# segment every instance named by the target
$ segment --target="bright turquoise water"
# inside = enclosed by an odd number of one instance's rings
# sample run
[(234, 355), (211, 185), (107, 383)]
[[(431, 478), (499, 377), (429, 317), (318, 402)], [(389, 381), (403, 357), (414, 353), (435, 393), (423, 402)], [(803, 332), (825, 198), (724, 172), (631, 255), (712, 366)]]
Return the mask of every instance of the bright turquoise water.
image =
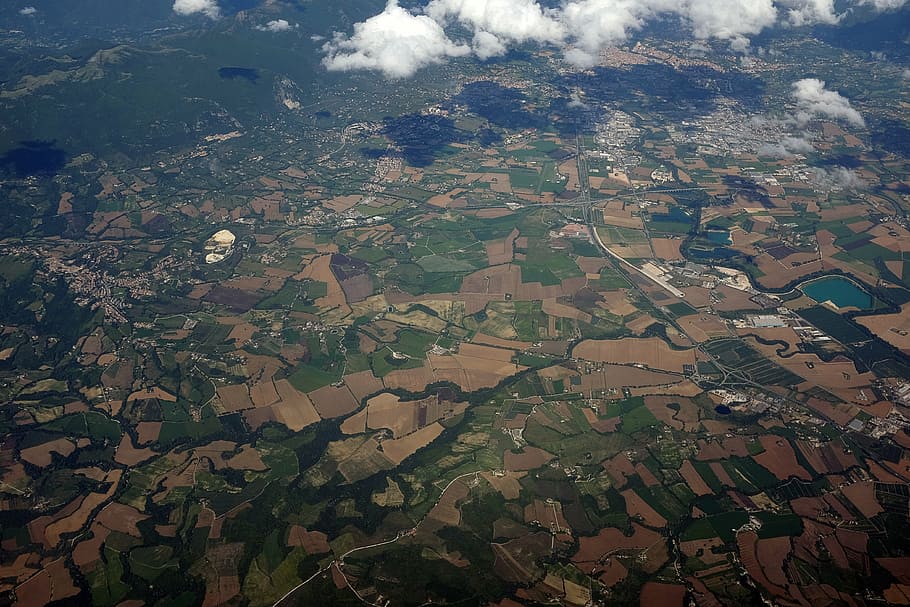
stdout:
[(799, 288), (808, 296), (819, 302), (832, 301), (838, 308), (853, 307), (864, 309), (868, 309), (872, 307), (874, 301), (872, 296), (853, 282), (842, 277), (832, 276), (805, 283)]

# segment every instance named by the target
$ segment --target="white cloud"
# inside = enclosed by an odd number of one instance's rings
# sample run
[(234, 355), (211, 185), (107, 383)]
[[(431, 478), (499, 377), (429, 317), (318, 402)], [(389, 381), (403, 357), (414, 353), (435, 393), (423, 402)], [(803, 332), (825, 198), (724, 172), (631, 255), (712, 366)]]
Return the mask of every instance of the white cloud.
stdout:
[[(355, 26), (353, 36), (338, 34), (324, 49), (328, 55), (324, 63), (331, 69), (378, 69), (389, 75), (409, 75), (422, 66), (442, 61), (449, 57), (473, 54), (483, 59), (506, 53), (511, 46), (530, 42), (561, 47), (566, 61), (578, 67), (597, 65), (602, 49), (626, 42), (633, 33), (655, 19), (668, 16), (682, 19), (696, 40), (717, 40), (727, 42), (735, 52), (749, 52), (751, 37), (772, 26), (784, 23), (794, 26), (838, 23), (846, 12), (864, 3), (880, 11), (900, 8), (909, 0), (561, 0), (556, 8), (544, 8), (538, 0), (425, 0), (425, 4), (409, 10), (401, 8), (396, 0), (391, 0), (383, 12)], [(473, 37), (470, 45), (453, 41), (445, 31), (454, 24), (467, 29)], [(393, 49), (401, 50), (397, 68)], [(211, 0), (177, 0), (181, 2), (215, 2)], [(836, 13), (835, 2), (844, 12)]]
[(655, 15), (654, 0), (571, 0), (562, 6), (560, 18), (566, 29), (570, 32), (574, 43), (565, 54), (566, 60), (579, 67), (590, 67), (597, 64), (599, 53), (603, 48), (621, 43), (629, 37), (631, 31), (640, 29), (648, 18)]
[(260, 31), (273, 32), (273, 33), (289, 31), (291, 29), (297, 27), (296, 25), (292, 26), (287, 20), (283, 19), (271, 20), (263, 26), (257, 26), (256, 29)]
[(900, 9), (906, 4), (907, 0), (862, 0), (858, 3), (861, 5), (868, 5), (872, 6), (879, 11), (887, 11)]
[(724, 40), (739, 40), (749, 35), (753, 35), (774, 24), (777, 19), (777, 9), (771, 0), (690, 0), (683, 4), (685, 17), (690, 21), (693, 32), (697, 38), (704, 39), (714, 38)]
[(757, 151), (758, 155), (763, 157), (778, 158), (790, 158), (796, 155), (803, 155), (815, 151), (815, 149), (809, 140), (804, 137), (786, 136), (777, 143), (771, 143), (762, 145)]
[(33, 15), (37, 13), (37, 9), (35, 7), (31, 6), (27, 6), (20, 9), (19, 14), (22, 15), (26, 16)]
[(815, 78), (806, 78), (793, 83), (793, 96), (801, 110), (803, 115), (798, 115), (797, 119), (804, 122), (807, 114), (811, 116), (822, 116), (834, 119), (842, 119), (856, 126), (864, 126), (865, 122), (861, 114), (851, 106), (850, 101), (839, 93), (825, 88), (825, 82)]
[(212, 19), (216, 19), (220, 17), (220, 7), (215, 0), (175, 0), (173, 6), (173, 11), (179, 15), (185, 16), (196, 14), (202, 14)]
[(834, 0), (778, 0), (786, 12), (789, 24), (797, 27), (819, 23), (833, 25), (840, 21), (844, 14), (835, 13)]
[(343, 71), (357, 69), (379, 70), (388, 78), (408, 77), (424, 66), (442, 62), (445, 58), (469, 55), (471, 51), (468, 46), (451, 41), (437, 22), (425, 15), (414, 15), (399, 6), (396, 0), (390, 0), (383, 12), (355, 25), (353, 35), (336, 34), (332, 40), (322, 46), (327, 55), (322, 62), (328, 69)]
[(902, 73), (902, 79), (906, 80), (910, 80), (910, 68), (906, 69), (904, 69)]
[(556, 10), (545, 10), (534, 0), (431, 0), (424, 10), (426, 15), (438, 23), (444, 26), (453, 20), (472, 29), (474, 33), (473, 47), (476, 54), (482, 58), (502, 54), (507, 50), (506, 43), (522, 43), (530, 41), (541, 43), (558, 43), (562, 41), (565, 34), (563, 26), (557, 19)]
[(576, 109), (587, 109), (590, 107), (582, 100), (578, 91), (573, 91), (570, 95), (570, 100), (566, 107)]
[(848, 168), (839, 166), (832, 169), (830, 171), (822, 168), (813, 168), (814, 177), (813, 182), (820, 187), (827, 190), (842, 190), (847, 189), (858, 190), (866, 187), (866, 183), (860, 178), (858, 174)]

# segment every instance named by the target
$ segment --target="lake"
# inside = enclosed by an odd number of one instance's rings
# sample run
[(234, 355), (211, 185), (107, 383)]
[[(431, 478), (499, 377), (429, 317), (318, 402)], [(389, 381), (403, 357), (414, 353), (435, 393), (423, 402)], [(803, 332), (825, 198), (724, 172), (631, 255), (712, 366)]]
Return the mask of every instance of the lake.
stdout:
[(830, 301), (839, 308), (853, 307), (861, 309), (868, 309), (873, 306), (874, 300), (870, 294), (851, 280), (838, 276), (831, 276), (808, 282), (799, 287), (806, 295), (820, 303)]

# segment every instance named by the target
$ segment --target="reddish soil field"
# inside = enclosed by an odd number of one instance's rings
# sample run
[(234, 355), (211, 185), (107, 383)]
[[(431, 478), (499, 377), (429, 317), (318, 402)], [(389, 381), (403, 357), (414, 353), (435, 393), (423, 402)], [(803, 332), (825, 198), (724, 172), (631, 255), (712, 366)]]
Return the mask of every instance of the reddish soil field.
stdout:
[(635, 470), (644, 484), (648, 487), (653, 487), (660, 484), (660, 482), (648, 468), (642, 464), (639, 463), (635, 465)]
[(742, 564), (753, 579), (768, 592), (774, 596), (788, 596), (785, 589), (771, 582), (766, 575), (762, 567), (758, 557), (758, 536), (752, 531), (737, 534), (737, 544)]
[(617, 488), (625, 486), (629, 477), (635, 474), (635, 468), (625, 453), (620, 453), (610, 459), (602, 462), (602, 466), (613, 481)]
[(897, 578), (898, 581), (904, 584), (910, 584), (910, 557), (893, 557), (889, 558), (875, 558), (876, 562)]
[(658, 420), (678, 430), (689, 431), (696, 431), (700, 425), (699, 418), (699, 408), (689, 398), (666, 396), (646, 396), (644, 400), (646, 406)]
[(331, 548), (324, 533), (316, 531), (308, 531), (304, 528), (298, 525), (292, 525), (288, 533), (287, 546), (292, 547), (303, 547), (307, 553), (311, 555), (320, 554), (331, 552)]
[(138, 522), (149, 518), (149, 516), (141, 513), (133, 507), (114, 502), (107, 505), (97, 516), (95, 520), (108, 529), (112, 531), (116, 531), (137, 537), (141, 537), (141, 533), (137, 526)]
[(104, 542), (110, 533), (109, 529), (97, 523), (91, 525), (92, 538), (78, 543), (73, 550), (73, 559), (74, 563), (83, 573), (87, 573), (95, 569), (95, 564), (101, 559), (101, 548)]
[(709, 495), (713, 493), (711, 489), (698, 473), (692, 464), (690, 460), (685, 460), (682, 465), (679, 471), (690, 489), (698, 496)]
[(243, 417), (250, 426), (253, 431), (257, 430), (264, 424), (269, 421), (279, 421), (272, 407), (265, 407), (267, 408), (251, 409), (243, 412)]
[(788, 440), (784, 438), (771, 435), (764, 435), (758, 438), (765, 449), (763, 453), (753, 456), (755, 461), (770, 471), (782, 481), (794, 477), (809, 481), (813, 477), (797, 462), (795, 454)]
[(52, 453), (56, 453), (66, 458), (75, 451), (75, 445), (69, 440), (61, 438), (21, 450), (20, 455), (21, 459), (31, 464), (42, 468), (52, 464)]
[(561, 504), (557, 502), (548, 503), (539, 499), (535, 499), (532, 503), (525, 507), (524, 512), (524, 519), (526, 523), (537, 523), (543, 528), (557, 532), (563, 532), (568, 530), (569, 526), (564, 517)]
[(74, 584), (72, 577), (62, 557), (46, 565), (41, 571), (24, 583), (16, 587), (17, 607), (41, 607), (53, 601), (58, 601), (78, 594), (79, 590)]
[(492, 241), (484, 242), (488, 258), (488, 265), (494, 266), (511, 262), (513, 258), (514, 246), (515, 239), (519, 236), (519, 231), (515, 228), (506, 238)]
[(731, 487), (735, 487), (736, 485), (730, 477), (727, 472), (720, 463), (712, 462), (709, 466), (714, 473), (724, 486)]
[(721, 440), (713, 440), (707, 441), (701, 438), (698, 442), (699, 450), (697, 457), (699, 461), (726, 459), (730, 457), (749, 457), (749, 452), (745, 440), (739, 436), (735, 436)]
[(571, 559), (573, 563), (579, 564), (583, 570), (587, 570), (581, 564), (594, 564), (603, 557), (621, 550), (646, 550), (666, 540), (658, 533), (633, 522), (632, 524), (633, 532), (631, 536), (624, 535), (622, 531), (616, 528), (603, 528), (595, 537), (579, 537), (579, 549)]
[(45, 545), (53, 548), (59, 544), (63, 535), (77, 531), (85, 525), (92, 512), (101, 504), (112, 496), (117, 489), (123, 471), (119, 469), (115, 469), (108, 473), (107, 481), (110, 485), (107, 493), (89, 493), (80, 504), (78, 509), (69, 516), (55, 521), (48, 525), (44, 531)]
[(687, 591), (686, 586), (682, 585), (648, 582), (643, 587), (641, 592), (640, 601), (641, 607), (650, 607), (654, 606), (667, 607), (683, 607), (685, 596)]
[(758, 542), (756, 551), (758, 560), (768, 579), (774, 584), (785, 588), (788, 584), (787, 576), (784, 571), (785, 562), (791, 550), (791, 542), (789, 537), (777, 537), (779, 538), (761, 539)]
[(626, 501), (626, 509), (630, 516), (639, 516), (646, 525), (653, 527), (665, 527), (667, 523), (666, 519), (657, 512), (649, 505), (632, 489), (628, 489), (620, 493)]
[[(37, 554), (33, 553), (24, 553), (18, 555), (15, 560), (8, 564), (0, 566), (0, 580), (15, 580), (15, 582), (20, 582), (24, 581), (34, 574), (39, 564), (39, 558)], [(5, 591), (12, 587), (3, 582), (0, 587)]]
[(602, 567), (602, 572), (598, 578), (603, 584), (609, 588), (615, 585), (627, 577), (628, 573), (628, 569), (618, 560), (614, 558), (608, 558), (606, 562)]
[(451, 484), (427, 516), (420, 524), (421, 531), (432, 533), (444, 526), (457, 526), (461, 519), (460, 511), (456, 505), (468, 496), (470, 492), (467, 486), (460, 480)]
[(517, 453), (509, 451), (504, 454), (504, 469), (512, 471), (523, 471), (532, 470), (541, 467), (556, 457), (541, 449), (530, 446), (525, 446), (522, 453)]
[(883, 512), (884, 510), (875, 497), (874, 483), (871, 481), (860, 481), (841, 488), (841, 493), (859, 510), (861, 514), (867, 518), (871, 518)]

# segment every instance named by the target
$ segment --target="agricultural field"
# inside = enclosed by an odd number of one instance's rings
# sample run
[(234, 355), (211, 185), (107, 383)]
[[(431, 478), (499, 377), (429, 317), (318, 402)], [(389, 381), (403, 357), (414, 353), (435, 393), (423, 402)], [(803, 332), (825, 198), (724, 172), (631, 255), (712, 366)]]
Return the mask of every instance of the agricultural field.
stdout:
[[(702, 18), (665, 11), (659, 25), (644, 14), (606, 49), (567, 33), (571, 55), (510, 28), (499, 33), (437, 3), (355, 3), (228, 2), (126, 3), (98, 0), (76, 12), (64, 2), (1, 8), (0, 96), (6, 117), (0, 143), (0, 605), (195, 606), (388, 605), (870, 605), (910, 603), (910, 334), (910, 165), (905, 8), (900, 2), (854, 2), (808, 31), (809, 10), (772, 2), (785, 27), (768, 29), (744, 56), (738, 18), (716, 9), (727, 30), (684, 36)], [(446, 38), (425, 61), (420, 50), (350, 54), (388, 19), (420, 24), (443, 36), (473, 32), (470, 44)], [(346, 67), (401, 68), (410, 56), (415, 70), (363, 75)], [(539, 19), (563, 15), (571, 3), (550, 3)], [(599, 41), (598, 21), (583, 19)]]

